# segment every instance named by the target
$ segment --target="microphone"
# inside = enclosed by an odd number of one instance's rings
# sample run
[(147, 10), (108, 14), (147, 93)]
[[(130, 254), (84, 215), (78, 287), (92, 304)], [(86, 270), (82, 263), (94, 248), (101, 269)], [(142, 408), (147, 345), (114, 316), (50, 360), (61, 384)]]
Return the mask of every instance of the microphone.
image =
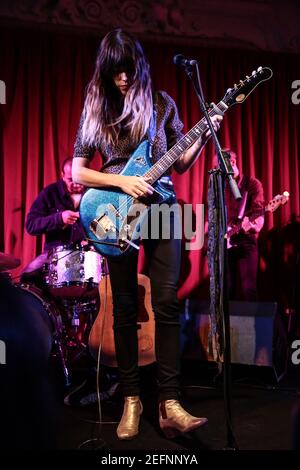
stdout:
[(185, 67), (186, 66), (192, 66), (197, 64), (197, 61), (193, 59), (189, 59), (185, 58), (182, 54), (176, 54), (173, 59), (173, 63), (176, 65)]

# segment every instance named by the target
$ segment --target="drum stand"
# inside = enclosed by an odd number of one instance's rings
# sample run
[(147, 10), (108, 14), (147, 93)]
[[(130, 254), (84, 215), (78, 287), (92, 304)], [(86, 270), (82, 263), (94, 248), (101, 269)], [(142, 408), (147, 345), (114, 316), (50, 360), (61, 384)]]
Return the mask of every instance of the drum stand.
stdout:
[[(63, 309), (66, 313), (65, 318), (61, 318), (59, 331), (56, 336), (55, 343), (62, 366), (65, 380), (65, 385), (67, 386), (71, 385), (71, 371), (72, 365), (78, 361), (87, 351), (88, 338), (86, 337), (90, 330), (94, 320), (93, 316), (97, 311), (97, 299), (78, 298), (71, 298), (63, 301)], [(74, 350), (74, 355), (70, 354)]]
[(58, 353), (59, 360), (60, 360), (64, 377), (65, 386), (68, 387), (71, 385), (71, 377), (65, 356), (66, 356), (65, 353), (63, 349), (62, 342), (58, 334), (55, 334), (54, 339), (54, 345)]

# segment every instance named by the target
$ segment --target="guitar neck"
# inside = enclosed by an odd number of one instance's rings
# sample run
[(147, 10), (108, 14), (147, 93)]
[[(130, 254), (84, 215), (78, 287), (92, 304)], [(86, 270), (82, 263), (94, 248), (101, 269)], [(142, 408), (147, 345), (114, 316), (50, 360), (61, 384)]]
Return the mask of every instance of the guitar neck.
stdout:
[[(197, 124), (174, 145), (169, 151), (152, 166), (144, 176), (149, 177), (149, 183), (152, 184), (160, 178), (175, 162), (179, 157), (201, 137), (203, 133), (207, 131), (207, 125), (204, 116)], [(224, 114), (228, 107), (224, 102), (225, 101), (221, 101), (210, 110), (209, 111), (209, 116), (212, 117), (217, 114)]]

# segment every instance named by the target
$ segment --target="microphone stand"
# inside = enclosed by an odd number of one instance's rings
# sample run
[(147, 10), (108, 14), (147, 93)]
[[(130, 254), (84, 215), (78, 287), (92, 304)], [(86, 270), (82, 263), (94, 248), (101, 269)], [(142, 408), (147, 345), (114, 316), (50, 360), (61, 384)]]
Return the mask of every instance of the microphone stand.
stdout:
[(184, 67), (186, 73), (192, 82), (194, 88), (199, 101), (200, 109), (206, 119), (214, 144), (218, 159), (219, 169), (212, 171), (217, 181), (219, 199), (216, 205), (220, 210), (221, 230), (220, 241), (220, 259), (219, 263), (220, 275), (220, 296), (218, 303), (221, 312), (223, 329), (222, 327), (223, 351), (223, 389), (227, 431), (227, 445), (225, 449), (230, 450), (234, 450), (238, 449), (233, 430), (231, 408), (232, 389), (231, 376), (231, 360), (230, 337), (230, 328), (229, 305), (227, 279), (227, 241), (225, 237), (227, 230), (227, 214), (224, 193), (226, 180), (228, 181), (232, 192), (235, 199), (241, 199), (241, 195), (236, 182), (233, 177), (234, 173), (229, 160), (226, 156), (226, 152), (222, 152), (221, 148), (210, 118), (208, 111), (209, 106), (205, 103), (201, 82), (199, 68), (197, 61), (194, 62), (196, 70), (196, 80), (193, 79), (193, 68), (191, 64), (186, 64)]

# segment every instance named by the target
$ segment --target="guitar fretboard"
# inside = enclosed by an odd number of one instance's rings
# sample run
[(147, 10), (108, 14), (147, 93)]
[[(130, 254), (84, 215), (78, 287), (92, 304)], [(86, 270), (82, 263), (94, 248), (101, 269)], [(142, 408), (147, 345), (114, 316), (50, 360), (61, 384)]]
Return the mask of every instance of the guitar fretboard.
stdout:
[[(204, 116), (197, 124), (174, 145), (169, 151), (152, 166), (144, 176), (150, 178), (149, 183), (151, 184), (158, 180), (174, 163), (196, 140), (200, 138), (203, 133), (207, 131), (208, 128)], [(209, 116), (212, 117), (218, 114), (224, 114), (228, 107), (224, 102), (225, 101), (221, 101), (210, 110), (209, 111)]]

